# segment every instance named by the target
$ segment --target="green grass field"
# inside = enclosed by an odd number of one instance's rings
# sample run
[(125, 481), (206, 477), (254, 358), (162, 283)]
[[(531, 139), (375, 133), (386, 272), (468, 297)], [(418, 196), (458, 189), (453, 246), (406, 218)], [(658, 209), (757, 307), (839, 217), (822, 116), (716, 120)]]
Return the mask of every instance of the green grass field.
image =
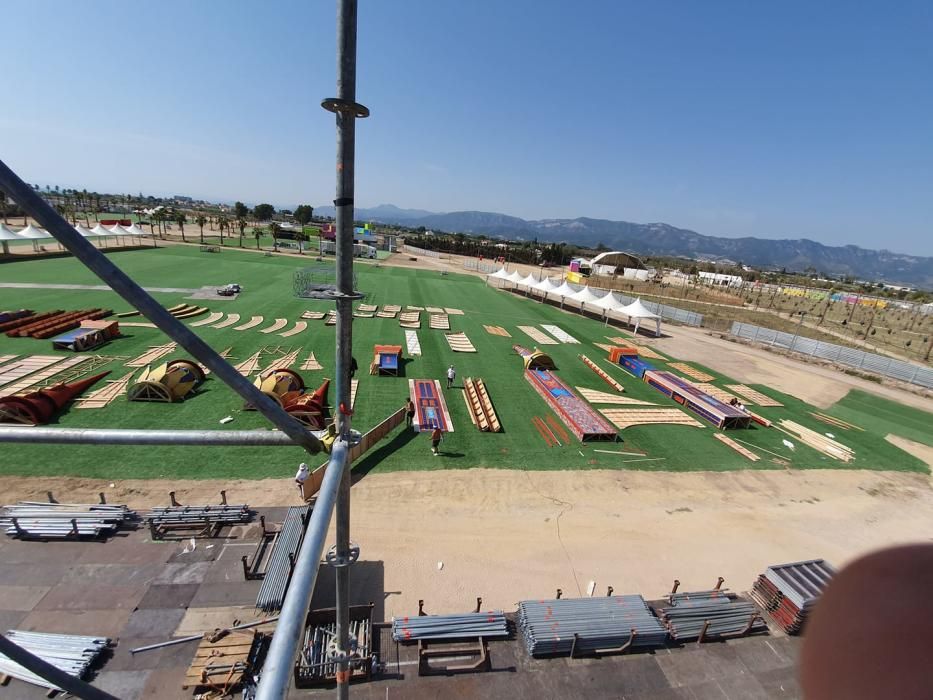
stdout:
[[(927, 471), (922, 462), (882, 440), (889, 431), (930, 444), (929, 415), (864, 394), (852, 394), (827, 413), (863, 426), (866, 432), (834, 430), (810, 417), (811, 406), (763, 386), (755, 387), (785, 403), (785, 408), (755, 408), (769, 419), (789, 418), (821, 432), (829, 431), (856, 451), (856, 460), (846, 466), (798, 443), (794, 452), (781, 444), (786, 435), (774, 429), (757, 428), (729, 435), (761, 448), (762, 460), (753, 464), (713, 438), (713, 427), (647, 426), (626, 428), (619, 443), (570, 444), (549, 449), (532, 425), (531, 417), (548, 415), (550, 409), (523, 378), (520, 359), (511, 352), (512, 344), (534, 345), (516, 326), (554, 323), (583, 343), (548, 346), (565, 384), (607, 391), (611, 389), (576, 357), (582, 351), (626, 386), (626, 395), (673, 408), (673, 402), (605, 360), (594, 344), (620, 332), (596, 321), (486, 287), (478, 277), (359, 264), (356, 268), (366, 303), (454, 307), (467, 313), (450, 317), (452, 331), (465, 331), (479, 352), (475, 354), (452, 353), (441, 331), (430, 330), (422, 313), (421, 357), (406, 358), (404, 377), (373, 377), (366, 373), (374, 343), (406, 344), (397, 319), (356, 319), (353, 327), (354, 353), (361, 368), (354, 427), (364, 431), (402, 405), (408, 393), (408, 378), (443, 378), (446, 367), (453, 362), (460, 377), (477, 376), (485, 379), (505, 432), (498, 434), (481, 433), (471, 425), (459, 388), (445, 393), (455, 430), (445, 438), (443, 457), (432, 457), (427, 436), (399, 429), (355, 465), (358, 472), (486, 467), (548, 470), (606, 468), (678, 471), (697, 470), (851, 468)], [(105, 478), (256, 478), (288, 476), (303, 457), (301, 449), (128, 447), (5, 445), (0, 473), (26, 475), (74, 475)], [(307, 261), (285, 256), (270, 257), (231, 248), (217, 254), (200, 253), (194, 245), (116, 253), (109, 256), (143, 286), (190, 287), (238, 282), (246, 288), (238, 300), (209, 302), (211, 310), (294, 320), (306, 309), (326, 310), (327, 303), (295, 299), (291, 275)], [(119, 399), (103, 410), (66, 410), (57, 421), (61, 426), (238, 429), (260, 428), (268, 425), (258, 413), (241, 411), (241, 401), (219, 381), (209, 377), (198, 394), (181, 404), (143, 404)], [(312, 321), (308, 331), (291, 338), (203, 327), (195, 330), (218, 351), (232, 346), (233, 361), (244, 359), (264, 345), (301, 348), (300, 362), (312, 349), (325, 370), (301, 373), (312, 388), (333, 372), (334, 329)], [(103, 306), (118, 312), (130, 309), (115, 293), (99, 291), (0, 288), (0, 308), (69, 309)], [(101, 284), (75, 259), (60, 258), (0, 264), (1, 282)], [(102, 354), (131, 358), (167, 340), (157, 329), (126, 327), (124, 337), (97, 351)], [(50, 341), (0, 337), (0, 354), (49, 354)], [(166, 307), (187, 301), (184, 294), (154, 294)], [(505, 326), (513, 338), (488, 335), (482, 324)], [(129, 372), (120, 359), (109, 366), (115, 379)], [(646, 457), (599, 453), (594, 450), (645, 451)], [(217, 422), (229, 414), (235, 419), (224, 427)], [(701, 367), (722, 382), (728, 378)]]

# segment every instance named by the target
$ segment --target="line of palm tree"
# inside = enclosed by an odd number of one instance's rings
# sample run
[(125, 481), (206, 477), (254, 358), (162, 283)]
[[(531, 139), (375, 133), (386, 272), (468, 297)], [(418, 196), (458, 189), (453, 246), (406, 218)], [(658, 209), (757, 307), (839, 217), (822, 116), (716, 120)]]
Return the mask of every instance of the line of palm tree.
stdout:
[(175, 215), (175, 221), (178, 223), (183, 242), (187, 243), (185, 236), (184, 229), (184, 225), (187, 220), (186, 215), (182, 212), (178, 211)]
[(229, 228), (229, 220), (225, 214), (220, 214), (217, 218), (217, 222), (220, 233), (220, 242), (223, 247), (224, 244), (224, 230)]
[(200, 242), (203, 246), (204, 242), (203, 226), (207, 223), (207, 219), (203, 213), (199, 212), (194, 222), (199, 226), (200, 232)]
[(245, 229), (247, 225), (247, 221), (244, 217), (240, 217), (236, 219), (236, 224), (239, 231), (239, 247), (243, 248), (243, 238)]
[(260, 240), (264, 232), (262, 228), (258, 226), (254, 226), (252, 232), (255, 238), (257, 250), (260, 250)]
[(281, 226), (277, 222), (273, 221), (270, 225), (269, 229), (271, 234), (273, 238), (273, 247), (275, 252), (278, 252), (277, 243), (278, 234), (279, 234), (281, 230)]

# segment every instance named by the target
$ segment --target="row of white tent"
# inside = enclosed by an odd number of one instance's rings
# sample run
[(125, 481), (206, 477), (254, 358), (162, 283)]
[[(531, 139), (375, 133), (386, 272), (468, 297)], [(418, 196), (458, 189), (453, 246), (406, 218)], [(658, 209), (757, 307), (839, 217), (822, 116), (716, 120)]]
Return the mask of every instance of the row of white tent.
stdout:
[[(98, 223), (92, 230), (80, 225), (73, 226), (75, 230), (82, 236), (86, 238), (92, 238), (123, 236), (139, 237), (152, 235), (134, 223), (128, 227), (116, 225), (109, 229)], [(16, 241), (50, 239), (54, 238), (48, 231), (38, 228), (31, 224), (17, 231), (0, 222), (0, 241)]]
[(650, 311), (639, 299), (627, 304), (617, 297), (613, 292), (599, 289), (598, 294), (588, 286), (579, 287), (569, 284), (565, 279), (559, 284), (545, 276), (539, 280), (529, 273), (525, 278), (516, 270), (511, 273), (502, 268), (488, 276), (511, 284), (515, 287), (542, 293), (545, 299), (549, 297), (560, 299), (562, 305), (569, 302), (583, 310), (596, 310), (602, 313), (607, 319), (612, 316), (624, 316), (635, 328), (636, 333), (642, 320), (653, 320), (656, 327), (656, 335), (660, 336), (660, 316)]

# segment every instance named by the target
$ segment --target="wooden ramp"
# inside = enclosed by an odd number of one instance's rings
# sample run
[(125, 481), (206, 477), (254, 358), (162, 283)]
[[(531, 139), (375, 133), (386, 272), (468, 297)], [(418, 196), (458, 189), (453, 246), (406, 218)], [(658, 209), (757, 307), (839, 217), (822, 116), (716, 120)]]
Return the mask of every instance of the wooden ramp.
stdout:
[(416, 331), (412, 330), (406, 330), (405, 333), (407, 349), (410, 356), (418, 356), (422, 355), (420, 342)]
[(484, 329), (485, 329), (487, 333), (504, 337), (511, 337), (510, 333), (504, 328), (499, 326), (484, 325)]
[(414, 429), (419, 432), (430, 431), (436, 426), (444, 432), (455, 432), (439, 381), (423, 379), (409, 379), (410, 396), (415, 405), (416, 413), (413, 423)]
[(564, 331), (558, 326), (549, 324), (542, 324), (541, 327), (559, 341), (563, 343), (572, 344), (579, 344), (579, 340)]
[(288, 325), (288, 320), (284, 318), (277, 318), (272, 325), (266, 328), (258, 330), (261, 333), (268, 334), (279, 331), (284, 328)]
[(616, 432), (609, 423), (559, 379), (556, 374), (548, 370), (524, 370), (525, 378), (561, 420), (580, 441), (595, 440), (615, 440), (617, 436)]
[(419, 329), (421, 325), (420, 318), (420, 312), (411, 312), (409, 311), (400, 313), (399, 318), (399, 323), (402, 328)]
[(119, 322), (119, 327), (136, 327), (153, 328), (157, 328), (156, 324), (149, 322), (124, 322), (123, 321)]
[(737, 399), (737, 397), (721, 388), (709, 383), (697, 383), (695, 382), (692, 384), (705, 393), (723, 403), (728, 404), (734, 399)]
[(560, 343), (546, 334), (542, 331), (533, 326), (519, 325), (518, 328), (527, 335), (539, 345), (557, 345)]
[(606, 338), (611, 341), (611, 342), (621, 346), (630, 347), (635, 349), (638, 351), (638, 355), (645, 358), (654, 359), (667, 360), (668, 358), (656, 352), (647, 346), (637, 344), (631, 340), (620, 336)]
[(709, 382), (714, 381), (715, 377), (684, 363), (679, 362), (677, 363), (669, 363), (668, 367), (679, 371), (683, 374), (696, 380), (702, 382)]
[(261, 324), (264, 320), (264, 316), (252, 316), (250, 320), (245, 323), (240, 325), (233, 328), (234, 331), (243, 331), (251, 329)]
[(486, 389), (484, 382), (481, 378), (465, 378), (463, 382), (464, 386), (462, 393), (472, 422), (480, 431), (493, 432), (501, 432), (501, 426)]
[(616, 426), (622, 430), (635, 425), (664, 424), (682, 425), (701, 428), (704, 426), (697, 420), (678, 409), (601, 409), (600, 412)]
[(172, 342), (161, 346), (154, 347), (137, 357), (124, 364), (128, 367), (144, 367), (152, 364), (163, 357), (175, 351), (177, 347), (176, 343)]
[(232, 313), (234, 314), (227, 314), (226, 319), (212, 326), (213, 328), (218, 329), (222, 329), (228, 327), (237, 323), (240, 321), (240, 314)]
[(725, 387), (742, 397), (746, 403), (766, 407), (783, 407), (782, 403), (752, 388), (742, 384), (730, 384)]
[(198, 327), (208, 325), (215, 323), (225, 316), (225, 312), (213, 312), (205, 318), (190, 324), (191, 327)]
[(444, 330), (450, 330), (449, 317), (446, 315), (430, 315), (429, 320), (429, 325), (431, 329)]
[(302, 332), (307, 328), (308, 324), (304, 321), (296, 321), (294, 327), (287, 331), (280, 333), (280, 337), (290, 337)]
[(613, 378), (593, 361), (585, 355), (582, 354), (578, 356), (583, 362), (586, 365), (608, 384), (619, 392), (624, 392), (625, 390), (622, 384)]
[(586, 401), (593, 404), (635, 405), (657, 406), (657, 404), (645, 401), (591, 389), (577, 386), (575, 388)]
[(125, 394), (130, 381), (135, 373), (135, 371), (131, 371), (120, 379), (114, 380), (109, 380), (105, 386), (92, 392), (86, 397), (80, 398), (75, 402), (74, 407), (78, 409), (98, 409), (106, 406), (120, 396)]
[(455, 352), (475, 353), (476, 349), (465, 333), (461, 332), (456, 333), (449, 333), (445, 334), (446, 339), (451, 349)]
[(741, 445), (723, 433), (718, 432), (713, 434), (715, 438), (751, 461), (755, 462), (760, 460), (760, 457), (755, 453)]

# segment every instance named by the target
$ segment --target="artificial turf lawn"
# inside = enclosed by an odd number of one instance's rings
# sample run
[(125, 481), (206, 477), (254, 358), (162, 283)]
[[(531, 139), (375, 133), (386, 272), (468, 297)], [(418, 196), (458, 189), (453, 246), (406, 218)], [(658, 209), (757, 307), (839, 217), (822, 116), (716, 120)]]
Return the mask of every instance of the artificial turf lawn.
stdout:
[[(430, 330), (424, 311), (419, 335), (423, 355), (405, 359), (403, 377), (372, 377), (367, 372), (374, 343), (406, 344), (397, 319), (354, 319), (354, 354), (360, 366), (354, 427), (364, 431), (402, 405), (408, 393), (408, 378), (443, 378), (447, 365), (455, 364), (459, 377), (476, 376), (484, 378), (504, 429), (500, 434), (481, 433), (471, 424), (459, 389), (444, 392), (455, 430), (444, 439), (442, 457), (432, 457), (427, 436), (399, 429), (356, 464), (358, 472), (483, 467), (538, 469), (626, 468), (667, 471), (789, 468), (855, 468), (927, 471), (922, 462), (883, 440), (889, 431), (929, 442), (929, 414), (859, 394), (829, 413), (865, 426), (865, 432), (835, 430), (808, 415), (814, 408), (763, 386), (754, 387), (784, 402), (785, 408), (755, 408), (770, 420), (789, 418), (821, 432), (829, 431), (856, 451), (856, 459), (847, 466), (798, 443), (794, 452), (782, 445), (786, 435), (772, 428), (730, 432), (731, 436), (771, 451), (754, 464), (713, 438), (714, 429), (664, 425), (633, 427), (621, 432), (622, 443), (577, 443), (548, 448), (531, 423), (532, 416), (547, 416), (550, 410), (523, 377), (520, 360), (511, 350), (513, 344), (534, 345), (516, 326), (555, 323), (582, 342), (545, 347), (557, 362), (559, 376), (567, 385), (612, 390), (576, 357), (582, 351), (626, 386), (626, 395), (673, 408), (675, 403), (604, 359), (604, 352), (592, 344), (623, 332), (593, 320), (486, 286), (479, 277), (360, 264), (356, 268), (365, 303), (455, 307), (467, 314), (450, 316), (451, 332), (465, 331), (475, 346), (477, 354), (452, 353), (441, 331)], [(312, 349), (325, 370), (302, 373), (311, 388), (333, 372), (334, 328), (312, 320), (306, 332), (288, 339), (256, 332), (278, 318), (297, 320), (304, 309), (327, 310), (327, 303), (294, 298), (291, 275), (308, 260), (229, 249), (217, 254), (201, 253), (196, 245), (113, 253), (109, 257), (143, 286), (193, 288), (237, 282), (246, 288), (238, 300), (194, 302), (182, 294), (154, 293), (165, 307), (180, 303), (206, 303), (212, 311), (238, 312), (243, 320), (262, 314), (268, 322), (248, 332), (202, 327), (195, 330), (218, 351), (232, 346), (232, 361), (243, 360), (264, 345), (301, 349), (298, 365)], [(288, 476), (305, 456), (299, 448), (94, 447), (5, 444), (0, 473), (28, 475), (69, 475), (106, 478), (256, 478)], [(56, 424), (72, 427), (250, 429), (268, 426), (258, 413), (241, 411), (241, 400), (219, 381), (209, 377), (197, 395), (180, 404), (129, 403), (121, 398), (101, 410), (66, 410)], [(103, 306), (118, 312), (130, 309), (114, 292), (0, 288), (0, 308), (69, 309)], [(98, 279), (71, 257), (0, 264), (0, 282), (100, 284)], [(156, 329), (125, 327), (125, 336), (97, 352), (131, 358), (168, 340)], [(0, 336), (0, 354), (49, 354), (51, 342)], [(488, 335), (482, 324), (505, 326), (513, 338)], [(646, 451), (646, 457), (600, 453), (595, 450)], [(109, 365), (114, 379), (129, 371), (120, 360)], [(715, 376), (718, 385), (732, 382), (715, 371), (695, 365)], [(235, 419), (224, 427), (217, 422), (229, 414)], [(665, 368), (665, 361), (650, 360), (657, 368)], [(874, 420), (882, 410), (887, 420)]]

